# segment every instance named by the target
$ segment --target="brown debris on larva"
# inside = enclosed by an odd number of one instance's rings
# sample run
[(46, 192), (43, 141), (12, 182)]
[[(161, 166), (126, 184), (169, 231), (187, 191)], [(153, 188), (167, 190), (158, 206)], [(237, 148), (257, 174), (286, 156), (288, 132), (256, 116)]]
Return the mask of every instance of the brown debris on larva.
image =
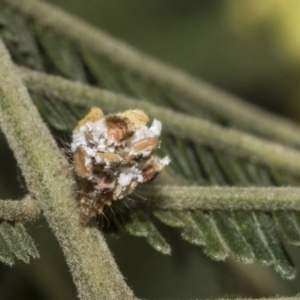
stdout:
[(92, 161), (89, 159), (87, 154), (85, 150), (81, 147), (77, 147), (74, 154), (74, 160), (75, 170), (78, 176), (81, 177), (85, 178), (91, 175), (92, 173)]
[(123, 117), (116, 115), (111, 115), (106, 117), (105, 122), (110, 139), (114, 141), (115, 142), (119, 143), (130, 137), (133, 133), (134, 128), (133, 125), (127, 117)]
[(155, 138), (145, 138), (147, 139), (143, 139), (131, 145), (129, 152), (129, 156), (134, 157), (141, 157), (139, 156), (147, 157), (153, 153), (153, 151), (157, 149), (159, 145), (160, 142), (159, 139)]
[(159, 165), (155, 164), (149, 164), (143, 171), (143, 183), (147, 183), (153, 180), (161, 170), (162, 169)]
[(74, 131), (72, 140), (71, 149), (74, 154), (75, 173), (76, 172), (81, 190), (80, 211), (79, 221), (85, 226), (94, 217), (102, 213), (105, 206), (110, 206), (113, 202), (124, 198), (133, 192), (138, 184), (150, 182), (170, 161), (168, 157), (161, 159), (153, 155), (154, 151), (159, 147), (160, 143), (161, 123), (155, 119), (151, 126), (147, 127), (148, 117), (145, 112), (138, 110), (129, 110), (121, 113), (105, 116), (99, 108), (93, 107), (87, 116), (80, 121)]

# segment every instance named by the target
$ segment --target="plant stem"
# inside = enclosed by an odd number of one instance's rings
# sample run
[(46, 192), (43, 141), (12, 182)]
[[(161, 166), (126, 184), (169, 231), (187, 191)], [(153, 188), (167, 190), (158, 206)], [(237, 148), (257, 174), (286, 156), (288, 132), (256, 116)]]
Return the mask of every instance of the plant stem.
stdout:
[(41, 210), (37, 204), (30, 196), (26, 196), (21, 200), (20, 201), (16, 200), (0, 200), (0, 219), (3, 220), (11, 221), (30, 222), (35, 221), (41, 214)]
[(150, 199), (154, 201), (154, 208), (170, 210), (187, 210), (191, 209), (212, 210), (261, 210), (265, 211), (286, 210), (300, 211), (300, 188), (295, 187), (269, 187), (265, 188), (247, 187), (210, 187), (188, 186), (154, 186), (150, 189), (145, 189), (145, 192)]
[(80, 298), (88, 300), (105, 299), (135, 299), (134, 295), (125, 282), (117, 267), (101, 233), (95, 228), (82, 227), (78, 222), (78, 210), (75, 194), (71, 188), (72, 180), (67, 161), (57, 146), (49, 131), (41, 119), (29, 96), (28, 92), (15, 72), (14, 66), (2, 41), (0, 39), (0, 125), (21, 168), (31, 195), (36, 199), (39, 206), (43, 209), (46, 219), (50, 225), (62, 248), (74, 279)]
[(233, 153), (240, 153), (248, 158), (257, 160), (263, 165), (278, 168), (294, 174), (300, 177), (300, 152), (296, 150), (277, 143), (271, 142), (234, 129), (225, 128), (205, 120), (176, 112), (172, 110), (154, 105), (144, 101), (139, 101), (135, 99), (120, 95), (107, 91), (95, 88), (58, 77), (45, 74), (22, 68), (18, 69), (25, 84), (31, 92), (53, 98), (62, 101), (87, 107), (98, 105), (106, 112), (114, 112), (129, 109), (135, 109), (139, 108), (145, 110), (149, 116), (156, 118), (162, 121), (165, 131), (173, 134), (177, 137), (181, 137), (192, 141), (202, 145), (209, 145), (215, 148), (227, 149)]

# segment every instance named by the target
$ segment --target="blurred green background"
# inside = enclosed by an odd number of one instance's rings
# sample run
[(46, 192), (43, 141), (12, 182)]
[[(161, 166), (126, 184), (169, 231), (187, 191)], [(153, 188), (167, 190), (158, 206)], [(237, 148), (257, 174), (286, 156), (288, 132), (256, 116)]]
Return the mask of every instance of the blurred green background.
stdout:
[[(183, 0), (118, 0), (51, 0), (50, 2), (81, 18), (133, 46), (167, 63), (178, 67), (197, 77), (269, 110), (299, 122), (300, 118), (300, 2), (296, 0), (285, 1), (281, 0), (213, 0), (209, 1)], [(232, 261), (224, 263), (210, 261), (200, 249), (180, 240), (179, 234), (161, 225), (160, 229), (173, 247), (173, 255), (168, 257), (154, 251), (144, 240), (123, 235), (118, 240), (109, 238), (108, 241), (122, 272), (138, 297), (150, 299), (186, 299), (228, 297), (239, 295), (246, 297), (256, 297), (282, 295), (286, 296), (298, 294), (299, 290), (300, 276), (292, 282), (283, 280), (270, 268), (255, 266), (245, 266)], [(12, 268), (4, 266), (0, 266), (0, 299), (76, 299), (76, 291), (61, 252), (46, 223), (41, 220), (27, 227), (37, 243), (41, 258), (28, 265), (21, 263)], [(0, 198), (21, 198), (24, 192), (19, 187), (16, 164), (3, 138), (0, 134)], [(300, 251), (296, 248), (288, 248), (298, 270), (300, 269)]]

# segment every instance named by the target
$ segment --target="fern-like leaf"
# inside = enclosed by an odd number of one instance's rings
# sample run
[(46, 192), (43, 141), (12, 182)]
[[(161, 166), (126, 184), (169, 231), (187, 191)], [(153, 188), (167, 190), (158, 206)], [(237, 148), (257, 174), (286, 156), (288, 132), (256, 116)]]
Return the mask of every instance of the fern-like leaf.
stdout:
[[(34, 0), (27, 0), (26, 4), (19, 0), (0, 0), (0, 4), (4, 7), (0, 14), (0, 33), (7, 45), (16, 64), (90, 84), (85, 86), (73, 82), (23, 69), (19, 71), (30, 93), (46, 122), (53, 128), (61, 130), (72, 130), (77, 122), (92, 105), (99, 105), (107, 112), (139, 107), (146, 110), (151, 116), (162, 119), (165, 128), (161, 152), (170, 156), (172, 160), (169, 170), (171, 179), (178, 184), (196, 184), (200, 186), (269, 186), (300, 185), (300, 154), (297, 150), (300, 146), (300, 129), (295, 125), (244, 103), (233, 97), (193, 79), (178, 71), (154, 61), (104, 34), (89, 27), (47, 5)], [(279, 228), (288, 242), (295, 245), (299, 244), (298, 214), (295, 207), (290, 211), (278, 210), (270, 202), (268, 212), (264, 209), (258, 211), (252, 208), (243, 211), (237, 210), (233, 212), (228, 202), (222, 209), (181, 208), (181, 210), (169, 208), (155, 208), (154, 215), (167, 225), (179, 228), (184, 239), (194, 244), (203, 246), (207, 254), (213, 259), (223, 260), (230, 255), (245, 263), (258, 262), (265, 265), (273, 265), (278, 272), (286, 278), (294, 278), (294, 269), (274, 228)], [(139, 216), (126, 225), (127, 231), (134, 235), (145, 237), (152, 246), (163, 253), (170, 253), (170, 248), (158, 231), (149, 216)], [(95, 85), (116, 93), (94, 89), (89, 85)], [(50, 18), (55, 14), (56, 18)]]
[(0, 261), (9, 265), (14, 265), (15, 259), (19, 259), (29, 264), (30, 257), (34, 258), (38, 258), (39, 256), (38, 252), (34, 243), (32, 239), (28, 234), (22, 224), (18, 222), (14, 223), (15, 224), (2, 221), (0, 225), (0, 237), (1, 241), (0, 252)]

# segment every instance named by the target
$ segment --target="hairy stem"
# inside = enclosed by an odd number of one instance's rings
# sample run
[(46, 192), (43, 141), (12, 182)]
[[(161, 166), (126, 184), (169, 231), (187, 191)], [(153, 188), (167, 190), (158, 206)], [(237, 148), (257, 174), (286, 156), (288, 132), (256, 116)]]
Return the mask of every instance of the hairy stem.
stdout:
[(261, 210), (265, 211), (286, 210), (300, 211), (300, 188), (295, 187), (269, 187), (265, 188), (247, 187), (210, 187), (188, 186), (155, 186), (152, 188), (145, 191), (151, 200), (153, 197), (154, 208), (164, 209), (181, 210), (197, 209), (206, 210)]
[(16, 200), (0, 200), (0, 219), (3, 220), (11, 221), (30, 222), (36, 220), (41, 214), (41, 210), (37, 204), (30, 196), (26, 196), (21, 200), (20, 201)]
[(78, 289), (79, 297), (86, 300), (107, 299), (135, 299), (133, 294), (126, 284), (115, 263), (101, 233), (95, 228), (87, 228), (80, 225), (78, 219), (78, 209), (75, 195), (71, 188), (72, 180), (66, 159), (58, 148), (48, 129), (42, 121), (25, 88), (15, 72), (14, 66), (1, 40), (0, 41), (0, 125), (21, 168), (31, 195), (36, 199), (60, 244), (62, 248)]
[(95, 105), (99, 106), (107, 112), (114, 112), (129, 109), (135, 109), (139, 108), (145, 110), (149, 116), (156, 118), (162, 121), (165, 131), (173, 134), (178, 137), (189, 139), (200, 144), (207, 144), (217, 148), (228, 149), (233, 152), (238, 152), (251, 158), (258, 160), (261, 164), (285, 170), (296, 175), (300, 176), (300, 154), (297, 150), (250, 135), (234, 129), (225, 128), (205, 120), (180, 113), (145, 102), (110, 92), (67, 80), (62, 78), (41, 73), (22, 68), (18, 69), (25, 84), (31, 92), (74, 104), (90, 107)]
[(165, 90), (175, 94), (184, 101), (192, 101), (204, 109), (219, 117), (228, 120), (234, 125), (247, 131), (254, 131), (259, 134), (294, 146), (300, 147), (300, 128), (293, 123), (273, 115), (242, 101), (237, 97), (232, 96), (226, 93), (188, 75), (176, 69), (166, 65), (139, 52), (127, 45), (111, 37), (106, 33), (96, 29), (91, 26), (48, 4), (37, 0), (0, 0), (0, 2), (19, 11), (39, 26), (46, 27), (52, 30), (59, 36), (70, 40), (77, 45), (107, 59), (117, 65), (153, 84), (163, 87)]

